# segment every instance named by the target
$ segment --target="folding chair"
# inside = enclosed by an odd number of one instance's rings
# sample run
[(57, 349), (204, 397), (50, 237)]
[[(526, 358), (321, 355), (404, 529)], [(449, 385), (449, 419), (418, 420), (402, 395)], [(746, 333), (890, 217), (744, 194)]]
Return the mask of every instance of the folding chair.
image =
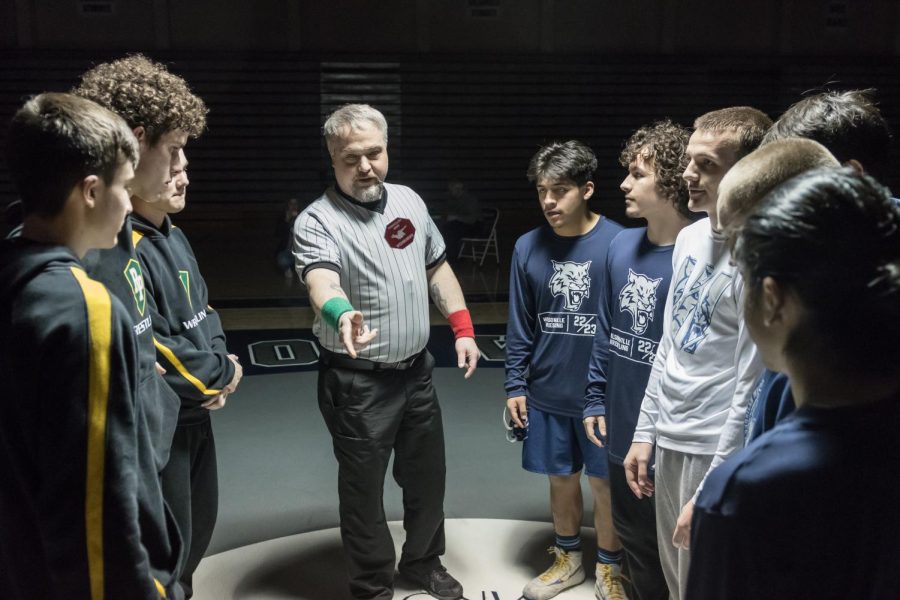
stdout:
[(499, 218), (499, 209), (493, 208), (482, 209), (483, 219), (483, 223), (490, 223), (490, 228), (485, 227), (484, 232), (487, 237), (465, 237), (460, 239), (460, 247), (457, 258), (465, 256), (469, 257), (474, 261), (478, 261), (479, 266), (483, 266), (486, 256), (490, 254), (494, 256), (497, 263), (499, 264), (499, 253), (497, 237), (497, 225)]

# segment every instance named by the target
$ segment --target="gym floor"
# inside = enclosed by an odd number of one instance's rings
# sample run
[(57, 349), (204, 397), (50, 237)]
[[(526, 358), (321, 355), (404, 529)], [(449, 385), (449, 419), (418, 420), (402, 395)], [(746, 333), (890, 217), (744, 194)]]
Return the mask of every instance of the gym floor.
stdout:
[[(337, 464), (316, 401), (316, 374), (311, 355), (306, 355), (312, 317), (302, 284), (270, 269), (241, 269), (242, 277), (234, 277), (236, 261), (204, 261), (198, 250), (214, 306), (220, 311), (232, 351), (241, 354), (246, 376), (224, 409), (213, 414), (218, 456), (220, 496), (217, 526), (208, 553), (196, 575), (196, 599), (249, 598), (346, 598), (346, 579), (338, 531)], [(553, 543), (547, 479), (520, 469), (520, 445), (507, 441), (502, 423), (503, 389), (502, 335), (506, 317), (508, 265), (487, 263), (482, 267), (468, 262), (455, 267), (475, 320), (479, 346), (488, 354), (468, 382), (452, 364), (452, 340), (441, 316), (432, 307), (432, 338), (429, 347), (439, 363), (433, 375), (443, 411), (447, 453), (447, 490), (445, 504), (448, 541), (447, 564), (466, 587), (467, 598), (517, 598), (526, 581), (550, 565), (545, 549)], [(389, 522), (402, 520), (402, 496), (388, 470), (383, 502)], [(291, 360), (264, 360), (260, 346), (290, 348)], [(566, 594), (572, 599), (593, 597), (591, 579)], [(418, 597), (398, 579), (396, 598)], [(396, 544), (402, 543), (402, 525), (392, 522)], [(219, 272), (205, 266), (230, 264)], [(584, 497), (591, 498), (585, 482)]]

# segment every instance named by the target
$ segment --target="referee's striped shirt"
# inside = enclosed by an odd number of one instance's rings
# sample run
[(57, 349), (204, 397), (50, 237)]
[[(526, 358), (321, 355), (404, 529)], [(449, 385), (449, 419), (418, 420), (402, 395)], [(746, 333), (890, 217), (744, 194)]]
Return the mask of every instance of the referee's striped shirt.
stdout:
[[(421, 197), (408, 187), (385, 183), (385, 193), (380, 201), (365, 205), (331, 188), (299, 215), (294, 224), (294, 253), (296, 266), (302, 280), (311, 269), (327, 268), (339, 273), (341, 285), (353, 306), (363, 313), (366, 324), (379, 330), (375, 340), (358, 353), (361, 358), (382, 362), (401, 361), (421, 351), (427, 342), (429, 333), (429, 314), (426, 270), (436, 266), (445, 258), (445, 245)], [(337, 333), (317, 316), (312, 329), (324, 348), (336, 353), (345, 353)]]

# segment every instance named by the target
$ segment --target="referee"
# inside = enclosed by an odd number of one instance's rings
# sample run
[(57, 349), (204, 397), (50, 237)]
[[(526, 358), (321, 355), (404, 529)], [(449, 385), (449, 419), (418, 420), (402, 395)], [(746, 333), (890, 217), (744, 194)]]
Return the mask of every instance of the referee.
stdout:
[(383, 484), (391, 453), (395, 453), (393, 475), (403, 489), (404, 525), (407, 535), (398, 567), (400, 574), (441, 600), (462, 598), (462, 587), (439, 562), (445, 548), (443, 505), (446, 470), (441, 412), (432, 382), (433, 357), (425, 349), (429, 331), (428, 293), (454, 329), (458, 365), (468, 377), (474, 372), (479, 356), (471, 320), (458, 282), (446, 259), (445, 245), (421, 198), (408, 187), (383, 182), (388, 171), (387, 124), (383, 114), (368, 105), (346, 105), (330, 115), (323, 128), (336, 179), (336, 187), (330, 188), (297, 218), (294, 228), (294, 251), (297, 270), (308, 289), (316, 317), (313, 330), (322, 346), (318, 387), (320, 409), (333, 440), (334, 452), (339, 465), (339, 491), (342, 541), (347, 555), (351, 594), (355, 599), (392, 599), (395, 555), (383, 508)]

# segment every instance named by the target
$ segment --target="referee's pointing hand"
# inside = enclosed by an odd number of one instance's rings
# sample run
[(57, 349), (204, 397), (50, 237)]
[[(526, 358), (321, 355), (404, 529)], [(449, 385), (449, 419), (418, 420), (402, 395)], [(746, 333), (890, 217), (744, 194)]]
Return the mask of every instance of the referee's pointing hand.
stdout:
[(357, 350), (364, 348), (369, 342), (377, 336), (378, 329), (370, 330), (368, 326), (364, 324), (363, 314), (359, 311), (349, 311), (342, 314), (339, 320), (339, 330), (342, 342), (344, 347), (351, 358), (357, 358)]

